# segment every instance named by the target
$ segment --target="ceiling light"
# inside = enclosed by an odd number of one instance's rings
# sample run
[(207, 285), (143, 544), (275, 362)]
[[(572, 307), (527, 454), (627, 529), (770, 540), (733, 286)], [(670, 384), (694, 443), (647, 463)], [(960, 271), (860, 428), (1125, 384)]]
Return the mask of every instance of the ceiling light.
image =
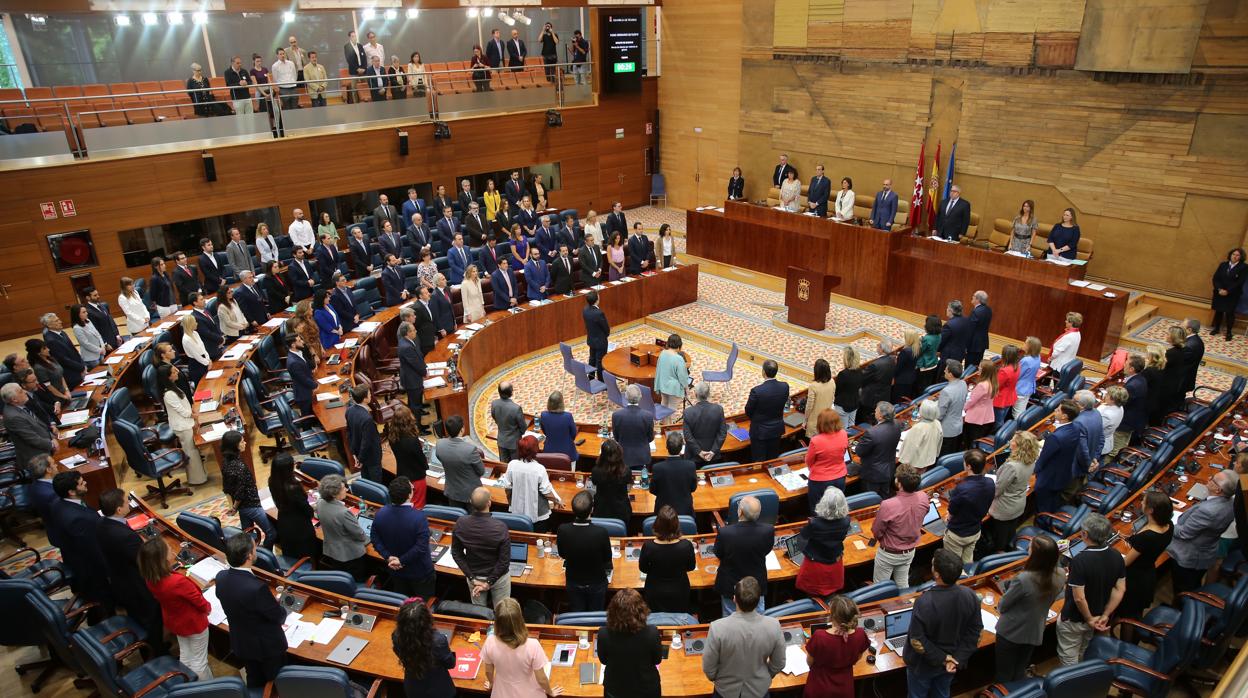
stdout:
[(362, 16), (365, 21), (371, 20), (375, 18), (376, 13), (373, 8), (367, 8), (362, 11)]
[(283, 23), (293, 23), (296, 19), (296, 13), (291, 11), (287, 11), (283, 13)]
[(182, 12), (168, 12), (166, 16), (167, 21), (170, 26), (178, 26), (183, 24), (184, 17)]
[(388, 9), (384, 11), (384, 16), (387, 21), (393, 20), (397, 18), (397, 10), (393, 9)]
[(127, 27), (131, 25), (131, 18), (127, 15), (117, 15), (114, 19), (116, 25), (120, 27)]
[(142, 15), (142, 24), (145, 26), (153, 26), (158, 23), (159, 19), (157, 14), (152, 12), (147, 12)]
[(406, 10), (406, 15), (407, 19), (417, 19), (419, 15), (419, 9), (415, 8), (410, 8)]
[(531, 24), (532, 20), (524, 15), (523, 11), (519, 9), (513, 10), (513, 16), (515, 20), (520, 22), (526, 26)]
[(471, 8), (467, 10), (467, 16), (470, 18), (477, 18), (480, 13), (479, 9), (475, 8)]
[(487, 18), (492, 17), (494, 13), (494, 9), (491, 7), (487, 7), (482, 10), (482, 16)]
[(504, 11), (500, 11), (498, 17), (505, 25), (510, 26), (515, 26), (515, 20), (509, 15)]
[(206, 12), (201, 11), (197, 11), (192, 14), (192, 20), (195, 25), (203, 25), (208, 23), (208, 16)]

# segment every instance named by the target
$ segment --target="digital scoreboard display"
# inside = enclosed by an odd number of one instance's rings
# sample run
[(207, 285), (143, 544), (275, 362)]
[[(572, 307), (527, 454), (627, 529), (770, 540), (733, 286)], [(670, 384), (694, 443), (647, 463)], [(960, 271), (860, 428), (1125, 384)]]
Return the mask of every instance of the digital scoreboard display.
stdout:
[(615, 11), (601, 13), (600, 37), (605, 49), (600, 53), (602, 62), (601, 74), (606, 92), (639, 92), (641, 87), (641, 71), (643, 44), (643, 31), (641, 14), (637, 11)]

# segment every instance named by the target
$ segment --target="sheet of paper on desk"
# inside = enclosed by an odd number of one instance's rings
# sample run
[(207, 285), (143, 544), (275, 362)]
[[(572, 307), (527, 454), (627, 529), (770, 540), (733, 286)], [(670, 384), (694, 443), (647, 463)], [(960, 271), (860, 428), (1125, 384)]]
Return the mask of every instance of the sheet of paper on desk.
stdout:
[(1078, 287), (1085, 288), (1089, 286), (1090, 282), (1083, 280), (1068, 280), (1069, 285)]
[(190, 314), (193, 312), (190, 310), (179, 310), (174, 313), (175, 316), (180, 318)]
[(340, 344), (334, 346), (337, 348), (351, 348), (355, 347), (359, 343), (359, 339), (355, 337), (345, 338)]
[(219, 402), (215, 400), (207, 400), (200, 403), (199, 413), (206, 413), (215, 411), (219, 406)]
[(796, 676), (804, 675), (810, 671), (805, 651), (801, 645), (787, 645), (785, 653), (785, 662), (784, 673)]
[(222, 369), (216, 369), (208, 371), (205, 375), (205, 378), (212, 379), (219, 378), (223, 376), (224, 372)]
[(424, 380), (424, 388), (431, 389), (445, 386), (447, 383), (444, 377), (439, 376)]
[(288, 620), (287, 624), (283, 626), (289, 648), (293, 648), (297, 647), (307, 640), (311, 639), (317, 628), (316, 624), (299, 620)]
[(1104, 284), (1094, 283), (1089, 283), (1087, 286), (1088, 289), (1094, 291), (1102, 291), (1107, 288)]
[(60, 420), (60, 426), (73, 426), (85, 423), (89, 420), (90, 415), (89, 410), (80, 410), (63, 413)]
[(377, 329), (380, 325), (380, 323), (373, 321), (366, 321), (360, 323), (355, 329), (356, 332), (363, 333), (370, 333)]
[(105, 363), (109, 365), (114, 365), (119, 363), (124, 360), (125, 357), (120, 355), (113, 355), (105, 359)]
[(767, 555), (765, 559), (766, 567), (767, 571), (779, 571), (781, 568), (776, 552), (772, 549)]
[(221, 439), (229, 429), (224, 422), (216, 422), (206, 429), (201, 431), (201, 436), (208, 442), (214, 442)]
[(276, 328), (281, 327), (284, 323), (286, 319), (278, 317), (273, 317), (267, 321), (261, 326), (271, 328)]
[(619, 347), (618, 343), (614, 342), (609, 342), (608, 344), (607, 351), (609, 352), (613, 351)]
[(328, 384), (336, 382), (341, 379), (341, 376), (335, 374), (318, 379), (317, 383), (324, 384)]
[(78, 466), (87, 461), (82, 455), (77, 454), (61, 460), (59, 462), (67, 468), (73, 468)]
[(227, 569), (227, 566), (216, 559), (211, 557), (205, 557), (190, 567), (189, 572), (192, 576), (206, 583), (211, 582), (215, 579), (218, 573)]
[(108, 370), (103, 370), (88, 374), (83, 377), (83, 380), (94, 380), (103, 379), (108, 376)]
[(315, 630), (311, 637), (311, 641), (315, 644), (329, 644), (334, 638), (346, 622), (338, 618), (324, 618), (315, 626)]
[(147, 344), (149, 340), (147, 338), (137, 337), (126, 341), (119, 346), (117, 348), (116, 352), (120, 354), (128, 354)]
[(600, 291), (605, 289), (605, 287), (603, 284), (599, 284), (591, 287), (594, 290), (598, 290)]
[(430, 370), (439, 369), (444, 369), (448, 367), (448, 362), (444, 361), (439, 362), (431, 362), (426, 364), (426, 368)]
[(984, 630), (991, 633), (996, 634), (996, 630), (998, 621), (998, 616), (987, 610), (981, 607), (981, 617)]
[(483, 328), (484, 325), (480, 323), (472, 323), (465, 325), (465, 329), (471, 330), (475, 332)]
[(332, 400), (338, 396), (338, 394), (334, 392), (317, 392), (316, 395), (316, 401), (321, 402)]
[(215, 625), (225, 624), (226, 620), (226, 615), (220, 602), (217, 596), (215, 585), (204, 590), (203, 595), (205, 599), (210, 605), (210, 610), (208, 616), (208, 623)]
[(435, 566), (443, 567), (449, 569), (459, 569), (453, 557), (450, 547), (448, 546), (446, 550), (438, 559), (435, 563)]

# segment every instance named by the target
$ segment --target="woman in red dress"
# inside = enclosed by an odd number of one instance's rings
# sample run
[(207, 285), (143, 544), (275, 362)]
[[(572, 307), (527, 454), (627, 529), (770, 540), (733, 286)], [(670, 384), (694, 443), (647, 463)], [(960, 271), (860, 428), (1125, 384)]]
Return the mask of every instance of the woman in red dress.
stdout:
[(846, 498), (839, 488), (830, 486), (824, 492), (819, 502), (815, 507), (815, 513), (799, 533), (804, 555), (795, 583), (797, 589), (813, 597), (825, 598), (837, 593), (844, 585), (843, 551), (845, 538), (851, 526)]
[(803, 695), (807, 698), (854, 698), (853, 668), (870, 645), (865, 631), (858, 627), (858, 609), (853, 599), (839, 595), (830, 599), (828, 603), (830, 614), (828, 629), (814, 631), (805, 646), (810, 669)]

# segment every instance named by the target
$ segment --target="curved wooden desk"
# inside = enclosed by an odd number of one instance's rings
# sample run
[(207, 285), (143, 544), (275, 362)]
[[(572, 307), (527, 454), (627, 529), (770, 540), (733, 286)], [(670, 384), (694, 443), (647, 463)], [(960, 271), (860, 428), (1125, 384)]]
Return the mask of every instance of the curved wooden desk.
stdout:
[[(603, 369), (628, 383), (640, 383), (653, 389), (657, 360), (662, 348), (652, 343), (650, 344), (636, 344), (619, 347), (607, 353), (603, 358)], [(641, 364), (634, 365), (631, 358), (636, 355)]]

